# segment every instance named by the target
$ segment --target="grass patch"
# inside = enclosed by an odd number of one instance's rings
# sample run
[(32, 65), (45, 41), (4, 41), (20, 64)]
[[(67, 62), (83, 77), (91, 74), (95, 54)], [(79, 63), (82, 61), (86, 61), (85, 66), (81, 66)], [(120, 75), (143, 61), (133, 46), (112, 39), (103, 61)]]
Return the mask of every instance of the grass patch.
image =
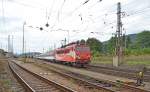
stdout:
[(9, 86), (11, 82), (10, 80), (3, 80), (3, 83), (7, 86)]
[[(150, 55), (141, 55), (139, 56), (125, 56), (124, 59), (125, 63), (123, 64), (128, 65), (143, 65), (150, 66)], [(112, 64), (113, 59), (112, 58), (114, 57), (110, 56), (98, 56), (100, 57), (96, 57), (92, 58), (92, 62), (90, 63), (96, 64), (94, 63), (101, 64)]]
[(112, 64), (112, 61), (93, 61), (90, 63), (97, 64)]
[(142, 62), (138, 61), (127, 61), (126, 64), (129, 65), (150, 65), (150, 61), (140, 61)]
[(93, 57), (92, 59), (92, 62), (90, 63), (98, 64), (96, 63), (105, 64), (112, 64), (112, 56), (101, 56), (97, 57)]
[(5, 92), (12, 92), (9, 87), (10, 83), (10, 81), (8, 80), (0, 80), (0, 89), (3, 89), (0, 91)]
[(128, 65), (143, 65), (150, 66), (150, 55), (142, 55), (138, 56), (126, 56), (125, 59), (125, 64)]

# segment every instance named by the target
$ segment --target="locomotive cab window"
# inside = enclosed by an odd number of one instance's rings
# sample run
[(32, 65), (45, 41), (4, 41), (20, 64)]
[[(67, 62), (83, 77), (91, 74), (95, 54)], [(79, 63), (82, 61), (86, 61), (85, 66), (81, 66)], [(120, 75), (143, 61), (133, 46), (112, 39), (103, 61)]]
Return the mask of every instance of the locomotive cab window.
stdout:
[(76, 50), (82, 52), (89, 52), (90, 50), (90, 48), (88, 47), (76, 47)]

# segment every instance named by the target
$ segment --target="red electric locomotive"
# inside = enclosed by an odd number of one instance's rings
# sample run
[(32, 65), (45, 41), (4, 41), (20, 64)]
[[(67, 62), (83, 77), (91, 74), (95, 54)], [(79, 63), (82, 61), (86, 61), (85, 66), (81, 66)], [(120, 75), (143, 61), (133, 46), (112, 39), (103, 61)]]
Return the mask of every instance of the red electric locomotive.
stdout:
[(74, 65), (78, 65), (83, 66), (87, 64), (91, 61), (91, 54), (89, 46), (85, 45), (87, 44), (80, 43), (82, 44), (76, 43), (70, 43), (72, 44), (67, 44), (69, 45), (64, 46), (61, 48), (56, 49), (55, 52), (55, 60), (57, 61), (66, 63)]

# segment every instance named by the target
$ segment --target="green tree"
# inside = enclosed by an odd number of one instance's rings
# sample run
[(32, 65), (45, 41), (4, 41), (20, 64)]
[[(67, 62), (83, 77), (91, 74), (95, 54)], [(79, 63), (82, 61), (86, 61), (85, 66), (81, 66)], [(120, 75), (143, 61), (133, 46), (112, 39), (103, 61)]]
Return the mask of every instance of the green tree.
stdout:
[(83, 38), (80, 42), (81, 43), (85, 43), (86, 42)]
[(140, 33), (136, 34), (135, 34), (134, 38), (133, 35), (129, 35), (130, 37), (130, 41), (126, 44), (128, 45), (125, 51), (125, 54), (128, 55), (139, 55), (150, 54), (150, 31), (147, 30), (146, 32), (146, 30)]
[(129, 35), (123, 35), (122, 40), (123, 38), (123, 45), (125, 48), (129, 48), (131, 45), (131, 40)]
[(93, 53), (93, 54), (97, 53), (101, 53), (102, 49), (102, 44), (98, 39), (94, 38), (88, 38), (86, 42), (89, 46), (91, 50)]
[(131, 40), (129, 36), (126, 36), (126, 41), (125, 39), (126, 47), (127, 48), (129, 48), (131, 45)]
[(113, 54), (114, 50), (115, 50), (116, 42), (116, 37), (111, 37), (111, 38), (106, 45), (107, 51), (108, 53)]
[(137, 46), (137, 48), (149, 48), (150, 46), (150, 31), (146, 30), (142, 32), (138, 34), (137, 33), (136, 43), (135, 41), (135, 46)]

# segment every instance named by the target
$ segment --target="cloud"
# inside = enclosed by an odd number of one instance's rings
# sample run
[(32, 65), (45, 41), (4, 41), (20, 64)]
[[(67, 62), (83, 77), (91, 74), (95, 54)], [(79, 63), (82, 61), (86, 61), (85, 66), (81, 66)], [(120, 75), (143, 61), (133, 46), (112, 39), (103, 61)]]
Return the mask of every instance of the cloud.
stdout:
[[(8, 35), (13, 35), (14, 37), (14, 51), (18, 53), (22, 53), (22, 36), (23, 24), (26, 20), (25, 30), (26, 50), (27, 51), (38, 51), (43, 52), (43, 48), (48, 49), (56, 44), (58, 48), (61, 44), (61, 40), (65, 39), (66, 37), (68, 40), (68, 32), (66, 31), (61, 31), (64, 30), (69, 30), (69, 36), (70, 42), (75, 41), (81, 39), (86, 39), (89, 37), (95, 37), (101, 41), (104, 41), (109, 39), (116, 30), (116, 25), (117, 17), (116, 19), (117, 6), (117, 2), (120, 1), (122, 6), (122, 12), (126, 12), (125, 13), (130, 16), (124, 16), (126, 17), (122, 18), (123, 26), (126, 30), (126, 33), (129, 34), (136, 33), (141, 31), (145, 29), (150, 29), (149, 22), (150, 20), (148, 16), (149, 16), (150, 5), (149, 0), (104, 0), (100, 3), (99, 0), (90, 0), (86, 3), (83, 6), (83, 3), (87, 0), (41, 0), (6, 0), (3, 4), (4, 12), (4, 17), (2, 14), (2, 7), (0, 7), (0, 13), (1, 11), (0, 20), (0, 36), (2, 39), (1, 43), (3, 44), (3, 48), (7, 49), (6, 48)], [(48, 28), (44, 25), (48, 22), (50, 26)], [(89, 32), (101, 32), (98, 34), (92, 34)], [(39, 27), (43, 27), (44, 30), (42, 31), (39, 30)], [(5, 18), (5, 23), (2, 22), (3, 18)], [(0, 1), (0, 4), (2, 4), (2, 1)], [(58, 30), (58, 29), (62, 29), (63, 30)]]

